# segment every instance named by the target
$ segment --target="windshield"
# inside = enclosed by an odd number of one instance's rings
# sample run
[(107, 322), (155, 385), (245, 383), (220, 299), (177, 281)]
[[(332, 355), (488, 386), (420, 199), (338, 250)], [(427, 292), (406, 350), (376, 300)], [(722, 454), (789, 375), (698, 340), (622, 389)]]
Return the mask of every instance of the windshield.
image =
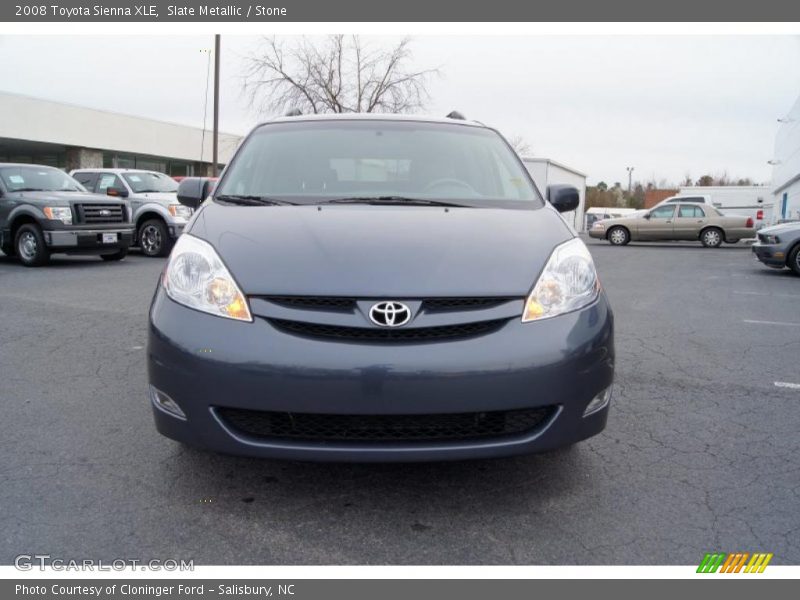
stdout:
[(0, 168), (0, 176), (8, 192), (31, 191), (85, 192), (86, 190), (74, 179), (59, 169), (41, 166), (9, 166)]
[(175, 180), (165, 174), (148, 172), (136, 172), (132, 173), (125, 173), (122, 175), (130, 187), (133, 193), (177, 192), (178, 183)]
[(228, 169), (215, 196), (269, 197), (273, 199), (302, 203), (316, 203), (339, 199), (380, 198), (450, 201), (475, 206), (538, 207), (544, 203), (519, 160), (502, 138), (493, 130), (480, 127), (409, 121), (329, 121), (268, 124), (257, 129), (247, 140)]

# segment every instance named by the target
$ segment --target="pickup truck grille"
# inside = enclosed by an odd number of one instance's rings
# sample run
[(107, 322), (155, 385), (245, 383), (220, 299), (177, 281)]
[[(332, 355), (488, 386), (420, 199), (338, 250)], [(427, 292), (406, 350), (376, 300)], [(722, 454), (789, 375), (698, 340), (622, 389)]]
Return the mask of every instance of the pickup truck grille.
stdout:
[(99, 224), (122, 223), (126, 222), (126, 216), (124, 207), (120, 204), (115, 203), (113, 204), (76, 204), (75, 207), (78, 223), (85, 224)]

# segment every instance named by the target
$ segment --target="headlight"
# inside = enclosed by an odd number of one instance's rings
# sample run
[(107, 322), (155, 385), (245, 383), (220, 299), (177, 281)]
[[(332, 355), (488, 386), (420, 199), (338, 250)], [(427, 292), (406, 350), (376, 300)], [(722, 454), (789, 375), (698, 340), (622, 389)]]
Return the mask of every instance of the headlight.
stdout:
[(522, 321), (527, 322), (549, 318), (576, 310), (589, 304), (597, 297), (599, 290), (599, 283), (592, 258), (585, 244), (577, 237), (557, 246), (550, 257), (543, 271), (526, 301)]
[(172, 204), (167, 207), (170, 215), (176, 218), (187, 220), (192, 216), (193, 212), (190, 207), (179, 204)]
[(780, 243), (778, 236), (774, 235), (762, 234), (765, 243), (768, 244), (776, 244)]
[(46, 217), (51, 220), (58, 220), (65, 224), (70, 225), (73, 223), (71, 207), (45, 207), (43, 211)]
[(206, 242), (190, 235), (186, 234), (179, 237), (172, 251), (162, 277), (162, 283), (169, 297), (182, 305), (217, 316), (251, 322), (252, 318), (247, 300), (228, 270), (212, 246)]

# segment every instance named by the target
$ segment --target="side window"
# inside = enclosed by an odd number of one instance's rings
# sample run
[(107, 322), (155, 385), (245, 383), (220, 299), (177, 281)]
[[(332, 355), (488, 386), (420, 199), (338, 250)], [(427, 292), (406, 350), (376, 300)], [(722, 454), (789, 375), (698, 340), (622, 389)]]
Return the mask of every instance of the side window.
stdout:
[(107, 193), (108, 188), (112, 188), (125, 189), (116, 174), (110, 173), (104, 173), (100, 175), (96, 191), (98, 193), (103, 194)]
[(651, 218), (660, 219), (667, 219), (672, 218), (675, 210), (675, 205), (671, 206), (662, 206), (655, 209), (650, 213)]
[(695, 206), (691, 205), (681, 205), (679, 208), (679, 218), (694, 218), (698, 216), (697, 211)]
[(85, 172), (75, 174), (74, 178), (90, 192), (93, 192), (98, 177), (97, 173)]
[(707, 216), (705, 210), (700, 206), (696, 206), (694, 207), (695, 211), (695, 217), (699, 218), (703, 218)]

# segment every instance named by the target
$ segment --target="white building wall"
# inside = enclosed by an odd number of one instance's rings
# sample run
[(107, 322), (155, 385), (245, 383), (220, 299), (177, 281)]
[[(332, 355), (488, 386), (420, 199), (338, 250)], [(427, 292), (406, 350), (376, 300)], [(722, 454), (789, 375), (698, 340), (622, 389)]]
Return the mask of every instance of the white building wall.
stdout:
[[(200, 161), (211, 162), (212, 156), (213, 136), (211, 130), (206, 130), (204, 137), (202, 129), (188, 126), (66, 104), (30, 97), (0, 92), (0, 138), (7, 138), (137, 154), (157, 156), (189, 161)], [(219, 161), (224, 164), (229, 161), (241, 138), (235, 135), (220, 133), (219, 150)]]
[[(774, 217), (776, 221), (782, 219), (800, 219), (800, 96), (787, 115), (783, 118), (777, 134), (773, 159), (775, 163), (773, 170), (772, 184), (774, 200)], [(784, 194), (786, 198), (785, 215), (782, 215)]]
[(586, 175), (549, 159), (539, 158), (524, 158), (523, 162), (543, 195), (545, 196), (547, 185), (560, 184), (572, 185), (579, 190), (580, 202), (577, 210), (565, 213), (561, 216), (578, 231), (583, 231), (585, 223), (584, 215), (585, 209), (586, 183)]

